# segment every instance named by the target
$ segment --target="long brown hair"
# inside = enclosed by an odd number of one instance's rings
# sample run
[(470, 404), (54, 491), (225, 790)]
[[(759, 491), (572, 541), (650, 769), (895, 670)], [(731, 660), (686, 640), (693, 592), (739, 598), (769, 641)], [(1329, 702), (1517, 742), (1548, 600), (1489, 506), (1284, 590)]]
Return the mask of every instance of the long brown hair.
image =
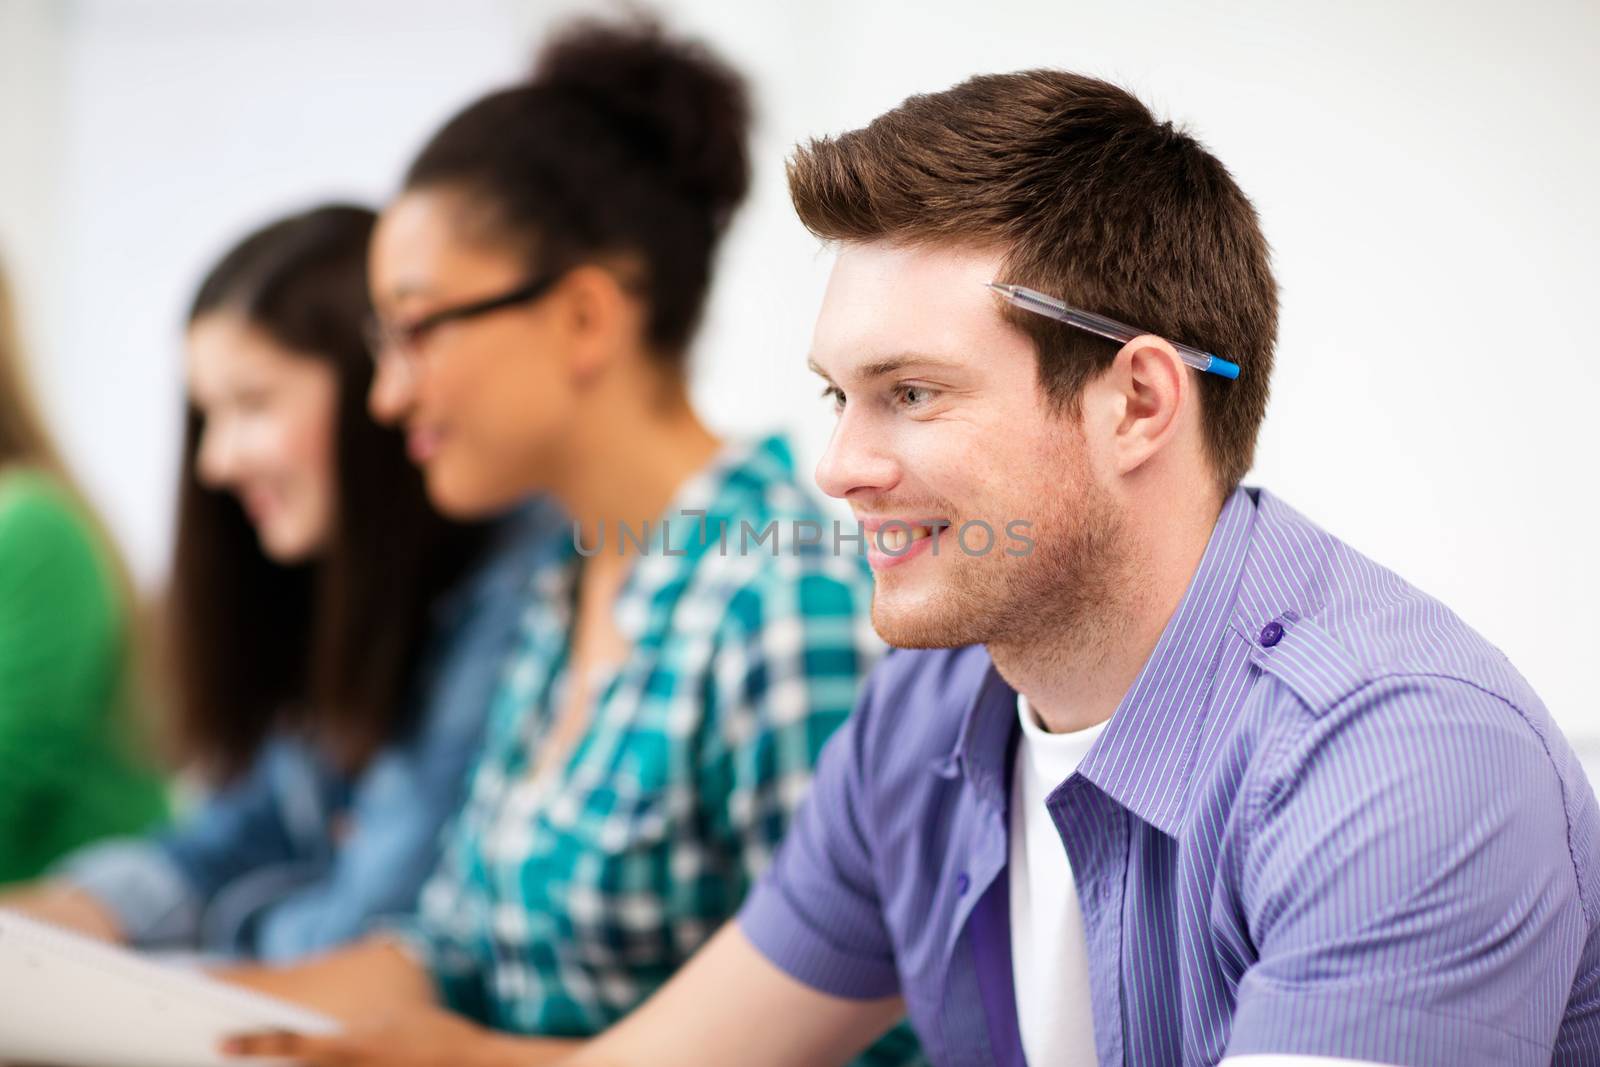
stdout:
[(170, 614), (170, 651), (178, 701), (178, 734), (183, 753), (224, 779), (242, 773), (274, 732), (291, 729), (313, 737), (345, 770), (355, 770), (409, 725), (409, 693), (432, 608), (485, 543), (482, 528), (447, 522), (428, 505), (420, 472), (407, 460), (401, 433), (375, 424), (364, 409), (374, 367), (362, 334), (370, 310), (365, 255), (376, 216), (366, 208), (332, 204), (279, 220), (245, 238), (212, 268), (191, 304), (189, 322), (214, 313), (236, 313), (291, 352), (332, 366), (338, 382), (335, 527), (323, 552), (312, 562), (285, 566), (268, 558), (236, 497), (203, 486), (195, 470), (204, 417), (191, 403), (187, 412)]

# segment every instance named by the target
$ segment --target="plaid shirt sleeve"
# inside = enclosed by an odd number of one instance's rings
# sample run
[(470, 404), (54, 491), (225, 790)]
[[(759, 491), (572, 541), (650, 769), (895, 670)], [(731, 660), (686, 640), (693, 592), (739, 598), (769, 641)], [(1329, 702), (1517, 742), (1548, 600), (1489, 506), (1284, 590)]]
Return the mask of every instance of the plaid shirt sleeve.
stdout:
[(739, 876), (734, 906), (769, 864), (810, 784), (823, 745), (850, 713), (858, 683), (878, 657), (882, 647), (863, 620), (870, 588), (847, 569), (853, 561), (800, 557), (775, 562), (801, 565), (801, 574), (783, 574), (770, 567), (731, 596), (717, 639), (717, 650), (711, 662), (697, 790), (712, 837), (737, 859)]
[[(870, 582), (848, 557), (832, 557), (795, 578), (758, 582), (740, 590), (731, 600), (719, 636), (707, 706), (707, 738), (702, 750), (699, 789), (707, 823), (715, 836), (737, 857), (736, 891), (723, 914), (731, 914), (771, 862), (809, 788), (823, 748), (852, 711), (860, 684), (884, 650), (869, 623)], [(853, 1067), (916, 1067), (928, 1063), (912, 1031), (905, 1023), (890, 1031), (856, 1060)]]

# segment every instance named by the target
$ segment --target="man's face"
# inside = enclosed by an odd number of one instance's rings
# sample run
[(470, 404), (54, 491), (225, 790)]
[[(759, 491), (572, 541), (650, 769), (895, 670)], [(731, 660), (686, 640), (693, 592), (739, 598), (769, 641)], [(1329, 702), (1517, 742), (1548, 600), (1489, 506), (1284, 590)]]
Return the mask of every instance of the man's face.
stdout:
[(1098, 600), (1118, 543), (1116, 509), (1092, 475), (1093, 459), (1076, 419), (1051, 407), (1039, 385), (1035, 350), (1030, 340), (1003, 319), (1000, 300), (986, 286), (1001, 270), (1002, 253), (869, 242), (844, 245), (833, 270), (813, 337), (812, 364), (825, 380), (840, 417), (816, 478), (824, 492), (847, 501), (867, 529), (868, 555), (876, 577), (872, 622), (885, 641), (901, 647), (945, 647), (1025, 638), (1019, 627), (1074, 625)]

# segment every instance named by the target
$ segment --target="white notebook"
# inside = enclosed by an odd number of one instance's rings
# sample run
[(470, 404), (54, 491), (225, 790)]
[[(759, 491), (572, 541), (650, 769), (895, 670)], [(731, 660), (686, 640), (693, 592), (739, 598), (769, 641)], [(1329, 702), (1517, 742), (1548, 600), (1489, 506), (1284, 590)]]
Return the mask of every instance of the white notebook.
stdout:
[(222, 1038), (248, 1031), (283, 1029), (316, 1034), (334, 1033), (340, 1028), (333, 1020), (260, 994), (222, 983), (195, 970), (157, 963), (137, 955), (0, 909), (0, 1063), (22, 1063), (69, 1067), (217, 1067), (255, 1062), (220, 1056), (216, 1049)]

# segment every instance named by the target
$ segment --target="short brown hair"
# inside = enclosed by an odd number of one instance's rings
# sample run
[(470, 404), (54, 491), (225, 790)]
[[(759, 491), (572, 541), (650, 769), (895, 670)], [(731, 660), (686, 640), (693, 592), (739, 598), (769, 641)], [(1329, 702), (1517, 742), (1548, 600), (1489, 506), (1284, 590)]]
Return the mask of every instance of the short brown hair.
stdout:
[[(1130, 92), (1094, 78), (1051, 69), (975, 77), (941, 93), (913, 96), (865, 127), (800, 147), (788, 165), (789, 190), (802, 223), (823, 240), (894, 240), (912, 243), (957, 243), (1005, 249), (1004, 281), (1039, 289), (1072, 303), (1233, 360), (1242, 368), (1235, 382), (1204, 374), (1201, 393), (1208, 450), (1221, 486), (1230, 491), (1249, 469), (1267, 401), (1277, 322), (1277, 293), (1267, 246), (1253, 207), (1222, 164), (1190, 135), (1160, 122)], [(1082, 389), (1121, 346), (1037, 316), (1015, 311), (1009, 317), (1037, 343), (1041, 386), (1056, 404), (1076, 415)]]

